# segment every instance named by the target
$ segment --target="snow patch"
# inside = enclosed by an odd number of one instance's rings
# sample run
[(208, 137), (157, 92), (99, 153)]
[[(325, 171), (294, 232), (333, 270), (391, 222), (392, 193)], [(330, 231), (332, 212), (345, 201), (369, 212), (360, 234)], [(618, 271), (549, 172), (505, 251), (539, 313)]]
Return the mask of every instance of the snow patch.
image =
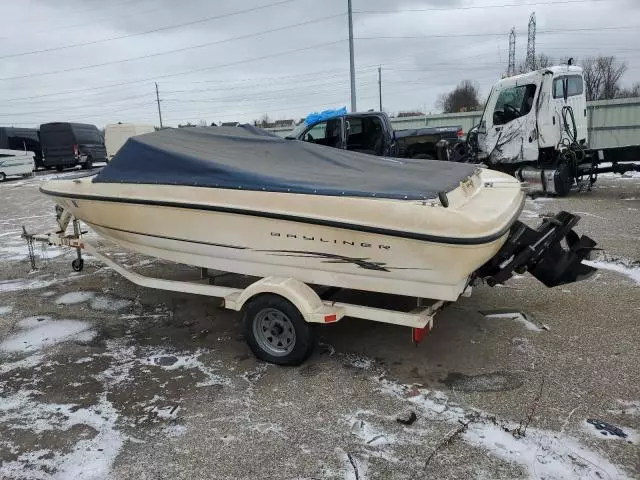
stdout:
[(527, 316), (519, 312), (505, 312), (503, 313), (491, 313), (483, 314), (484, 317), (490, 319), (508, 319), (513, 320), (523, 325), (527, 330), (539, 332), (545, 329), (537, 325), (528, 319)]
[(347, 354), (346, 357), (345, 364), (351, 366), (355, 368), (369, 370), (374, 366), (374, 360), (367, 357), (357, 355), (353, 354)]
[(373, 414), (367, 411), (359, 411), (352, 415), (348, 416), (344, 419), (350, 427), (350, 432), (366, 444), (374, 447), (384, 445), (393, 444), (397, 442), (396, 436), (388, 433), (383, 430), (377, 428), (362, 418)]
[(602, 440), (615, 440), (634, 443), (637, 444), (640, 439), (640, 434), (636, 431), (630, 428), (621, 426), (617, 426), (621, 430), (628, 436), (623, 437), (601, 430), (600, 430), (590, 423), (586, 421), (583, 421), (581, 426), (583, 431)]
[(465, 409), (448, 401), (448, 397), (441, 392), (434, 392), (415, 386), (398, 384), (384, 379), (379, 381), (381, 391), (395, 396), (413, 405), (418, 412), (418, 417), (440, 422), (444, 421), (456, 427), (463, 423), (469, 424), (466, 431), (461, 434), (461, 439), (474, 446), (486, 450), (489, 454), (524, 467), (532, 478), (556, 479), (573, 478), (604, 478), (619, 479), (628, 478), (625, 472), (594, 451), (590, 450), (573, 438), (562, 433), (530, 427), (526, 431), (526, 436), (516, 436), (512, 433), (513, 429), (506, 429), (493, 416), (478, 410)]
[(626, 276), (633, 280), (636, 284), (640, 285), (640, 267), (630, 266), (626, 265), (622, 262), (600, 261), (582, 261), (586, 265), (591, 266), (599, 269), (612, 271)]
[(42, 403), (31, 398), (30, 392), (22, 391), (4, 398), (0, 402), (0, 416), (0, 422), (5, 423), (11, 421), (11, 429), (27, 429), (35, 432), (54, 431), (68, 431), (76, 425), (86, 425), (96, 432), (92, 438), (83, 438), (76, 442), (69, 453), (65, 454), (51, 450), (23, 453), (14, 461), (4, 462), (2, 466), (3, 476), (29, 479), (44, 478), (44, 472), (54, 472), (55, 478), (75, 478), (87, 480), (108, 478), (113, 463), (123, 445), (125, 438), (116, 428), (119, 416), (116, 410), (103, 393), (96, 405), (80, 408), (72, 404), (62, 404)]
[(6, 373), (15, 369), (30, 369), (41, 365), (44, 359), (42, 355), (37, 354), (35, 355), (31, 355), (23, 359), (11, 362), (4, 360), (0, 363), (0, 375)]
[(251, 384), (259, 380), (263, 377), (267, 370), (268, 364), (264, 363), (265, 364), (258, 364), (254, 370), (249, 370), (244, 372), (241, 376), (242, 379)]
[(20, 320), (16, 325), (22, 330), (9, 336), (0, 344), (0, 350), (8, 353), (35, 352), (65, 341), (80, 341), (87, 342), (94, 338), (96, 332), (91, 323), (77, 320), (55, 320), (51, 317), (45, 316), (35, 316)]
[(185, 426), (181, 425), (167, 425), (162, 428), (162, 432), (167, 436), (173, 438), (179, 437), (185, 435), (187, 429)]
[(44, 288), (48, 287), (56, 283), (56, 280), (30, 279), (32, 280), (22, 279), (16, 280), (10, 280), (0, 281), (0, 293), (16, 292), (16, 291), (37, 289)]
[(201, 356), (210, 352), (204, 349), (199, 349), (194, 352), (176, 352), (161, 348), (148, 348), (142, 349), (133, 345), (128, 345), (121, 340), (107, 340), (107, 352), (99, 355), (111, 357), (113, 360), (108, 368), (99, 375), (99, 379), (106, 381), (111, 385), (115, 385), (132, 380), (130, 374), (131, 370), (139, 365), (152, 366), (168, 371), (196, 369), (206, 377), (197, 383), (197, 387), (220, 385), (230, 385), (230, 380), (217, 374), (215, 367), (206, 365), (200, 360)]
[(13, 311), (13, 307), (11, 306), (0, 306), (0, 316), (2, 316), (10, 313)]
[(609, 410), (609, 412), (619, 415), (628, 415), (640, 417), (640, 401), (630, 401), (618, 399), (617, 402), (621, 409), (617, 410)]
[(116, 312), (130, 306), (133, 302), (129, 300), (123, 299), (118, 299), (113, 297), (107, 296), (99, 296), (95, 297), (91, 300), (90, 307), (95, 310), (107, 312)]
[(83, 303), (91, 299), (95, 296), (95, 292), (83, 291), (79, 291), (77, 292), (70, 292), (59, 297), (55, 301), (56, 304), (61, 305), (72, 305), (76, 304)]
[[(4, 245), (0, 251), (0, 256), (5, 260), (16, 261), (25, 259), (29, 257), (29, 250), (27, 246), (10, 246)], [(42, 259), (52, 259), (64, 255), (69, 252), (63, 249), (34, 248), (34, 257)]]
[[(158, 349), (149, 353), (143, 358), (135, 360), (143, 365), (151, 365), (162, 368), (164, 370), (171, 371), (181, 369), (189, 370), (194, 369), (198, 370), (207, 377), (202, 381), (196, 384), (197, 387), (217, 385), (229, 385), (228, 379), (222, 377), (217, 374), (214, 369), (206, 365), (199, 359), (207, 351), (199, 349), (193, 353), (180, 353), (172, 352), (162, 349)], [(174, 357), (176, 361), (170, 364), (166, 364), (160, 358)]]
[(171, 420), (176, 418), (180, 409), (180, 407), (176, 405), (171, 405), (162, 407), (153, 406), (148, 409), (148, 414), (152, 415), (160, 419), (165, 420)]

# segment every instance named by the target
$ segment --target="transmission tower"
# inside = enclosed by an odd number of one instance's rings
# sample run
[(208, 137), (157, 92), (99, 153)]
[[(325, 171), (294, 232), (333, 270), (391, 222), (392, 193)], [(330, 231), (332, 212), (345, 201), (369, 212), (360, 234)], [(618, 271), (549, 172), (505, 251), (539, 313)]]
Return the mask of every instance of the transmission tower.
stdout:
[(516, 38), (516, 34), (515, 27), (513, 27), (510, 33), (509, 38), (509, 56), (508, 63), (507, 76), (515, 76), (515, 60)]
[(535, 50), (536, 36), (536, 21), (535, 12), (530, 15), (528, 30), (528, 39), (527, 48), (526, 65), (529, 70), (536, 70), (536, 54)]

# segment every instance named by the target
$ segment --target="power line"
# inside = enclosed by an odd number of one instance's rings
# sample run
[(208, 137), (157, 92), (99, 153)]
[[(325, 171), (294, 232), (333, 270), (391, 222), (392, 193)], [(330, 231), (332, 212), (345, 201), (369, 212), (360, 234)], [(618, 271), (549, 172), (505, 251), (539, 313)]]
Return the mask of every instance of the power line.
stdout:
[[(371, 40), (394, 39), (414, 39), (437, 38), (456, 38), (479, 37), (496, 37), (505, 36), (505, 32), (501, 32), (497, 33), (470, 33), (456, 34), (446, 33), (440, 34), (418, 35), (384, 36), (354, 37), (357, 40)], [(631, 30), (636, 30), (640, 28), (640, 26), (619, 26), (617, 27), (602, 27), (586, 28), (564, 29), (548, 30), (538, 31), (537, 34), (565, 34), (579, 32), (593, 32), (608, 31)], [(520, 34), (525, 32), (516, 32)]]
[(86, 110), (87, 108), (104, 107), (109, 107), (118, 106), (121, 102), (126, 101), (149, 97), (152, 93), (147, 93), (118, 99), (113, 102), (107, 104), (103, 101), (97, 103), (93, 103), (64, 107), (60, 107), (30, 112), (10, 112), (8, 113), (4, 112), (0, 113), (0, 117), (6, 117), (18, 115), (31, 115), (44, 114), (56, 112), (62, 112), (78, 110)]
[(134, 80), (121, 82), (108, 85), (79, 89), (69, 90), (62, 92), (55, 92), (37, 95), (32, 95), (25, 97), (16, 97), (8, 99), (0, 99), (6, 102), (37, 98), (41, 98), (79, 92), (94, 91), (156, 80), (205, 71), (218, 69), (252, 62), (300, 52), (322, 47), (333, 45), (344, 42), (344, 39), (334, 41), (321, 43), (296, 49), (261, 56), (237, 61), (194, 69), (173, 73), (160, 75)]
[[(92, 27), (98, 24), (105, 23), (114, 20), (122, 21), (124, 19), (135, 17), (157, 11), (166, 10), (175, 6), (170, 3), (168, 6), (162, 7), (157, 7), (125, 15), (118, 14), (120, 15), (109, 17), (101, 17), (98, 19), (91, 19), (90, 27)], [(80, 23), (64, 25), (33, 31), (29, 31), (29, 36), (38, 35), (48, 32), (53, 31), (59, 32), (63, 30), (67, 30), (79, 27), (87, 27), (88, 25), (86, 20)], [(140, 3), (139, 0), (130, 1), (130, 0), (121, 4), (110, 4), (109, 7), (118, 6), (131, 3)], [(16, 34), (0, 37), (0, 39), (14, 38)], [(75, 9), (73, 13), (78, 13)]]
[(219, 19), (238, 15), (256, 11), (276, 6), (294, 2), (299, 0), (281, 0), (277, 2), (225, 14), (207, 17), (172, 25), (157, 28), (141, 32), (116, 36), (109, 38), (71, 44), (63, 46), (31, 51), (0, 56), (0, 59), (4, 59), (30, 55), (79, 47), (109, 42), (111, 41), (140, 36), (163, 31), (175, 29)]
[(401, 13), (434, 12), (432, 11), (452, 11), (469, 10), (495, 8), (514, 7), (544, 6), (570, 4), (591, 3), (597, 3), (611, 0), (553, 0), (555, 1), (544, 2), (522, 3), (499, 4), (493, 5), (484, 5), (468, 6), (454, 7), (436, 8), (438, 7), (428, 8), (402, 9), (394, 10), (363, 10), (355, 11), (352, 13), (363, 14), (378, 14)]
[(0, 81), (5, 81), (29, 78), (64, 73), (81, 71), (105, 66), (126, 63), (151, 58), (163, 56), (195, 49), (218, 45), (238, 40), (242, 40), (258, 36), (286, 30), (344, 16), (344, 13), (342, 13), (303, 22), (300, 22), (276, 28), (229, 38), (186, 47), (149, 54), (141, 56), (99, 63), (90, 65), (73, 67), (58, 70), (0, 78)]

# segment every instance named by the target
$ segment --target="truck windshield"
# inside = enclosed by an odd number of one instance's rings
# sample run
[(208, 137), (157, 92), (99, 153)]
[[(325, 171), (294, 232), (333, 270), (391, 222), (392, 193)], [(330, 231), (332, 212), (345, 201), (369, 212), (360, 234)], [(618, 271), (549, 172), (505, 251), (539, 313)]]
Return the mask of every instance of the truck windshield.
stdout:
[(288, 139), (297, 139), (308, 127), (307, 123), (302, 122), (296, 126), (293, 131), (288, 134), (285, 138)]
[(536, 90), (536, 84), (527, 84), (506, 88), (500, 92), (498, 99), (497, 99), (493, 114), (493, 125), (502, 125), (528, 114), (532, 108)]

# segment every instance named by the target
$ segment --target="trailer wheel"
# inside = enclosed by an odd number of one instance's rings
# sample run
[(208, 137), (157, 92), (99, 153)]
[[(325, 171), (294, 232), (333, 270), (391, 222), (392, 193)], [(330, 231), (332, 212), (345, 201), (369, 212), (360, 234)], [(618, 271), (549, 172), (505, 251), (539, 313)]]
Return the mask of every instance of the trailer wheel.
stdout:
[(65, 168), (61, 165), (59, 165), (55, 167), (57, 172), (62, 172), (64, 169)]
[(314, 343), (311, 328), (297, 308), (285, 298), (275, 294), (261, 294), (250, 300), (243, 308), (243, 320), (246, 340), (254, 355), (260, 359), (274, 364), (294, 366), (303, 363), (312, 351)]
[(411, 157), (414, 159), (420, 159), (429, 160), (433, 160), (435, 159), (432, 155), (426, 154), (417, 154)]
[(0, 172), (0, 182), (4, 182), (6, 180), (6, 176), (4, 172)]
[(72, 260), (72, 268), (75, 272), (79, 272), (83, 270), (84, 262), (85, 261), (81, 258)]

